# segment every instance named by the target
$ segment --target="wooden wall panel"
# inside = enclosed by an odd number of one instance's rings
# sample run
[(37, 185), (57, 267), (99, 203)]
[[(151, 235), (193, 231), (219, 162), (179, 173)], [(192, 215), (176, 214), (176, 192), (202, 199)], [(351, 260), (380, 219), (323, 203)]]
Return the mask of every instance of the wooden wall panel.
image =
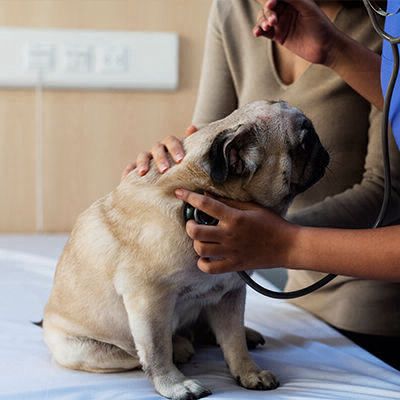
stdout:
[(28, 91), (11, 91), (0, 94), (0, 231), (32, 231), (35, 226), (35, 131), (34, 94)]
[[(0, 25), (25, 27), (87, 29), (163, 31), (177, 31), (181, 38), (180, 60), (180, 88), (175, 92), (101, 91), (86, 91), (46, 90), (43, 95), (44, 115), (44, 230), (51, 232), (70, 230), (77, 214), (97, 198), (109, 191), (118, 183), (121, 171), (128, 161), (133, 160), (139, 151), (150, 148), (155, 141), (168, 134), (180, 134), (190, 122), (196, 97), (208, 11), (212, 0), (0, 0)], [(35, 106), (33, 91), (0, 90), (0, 181), (2, 192), (0, 203), (0, 231), (35, 231), (35, 188), (34, 167), (35, 147), (34, 136)]]

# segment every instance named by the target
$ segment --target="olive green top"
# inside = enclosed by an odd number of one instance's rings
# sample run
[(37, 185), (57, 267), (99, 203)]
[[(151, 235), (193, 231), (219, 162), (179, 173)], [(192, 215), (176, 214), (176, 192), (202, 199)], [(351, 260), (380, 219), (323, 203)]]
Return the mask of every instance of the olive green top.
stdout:
[[(293, 84), (285, 85), (280, 79), (274, 64), (273, 42), (264, 38), (255, 39), (251, 34), (259, 7), (255, 0), (214, 0), (209, 19), (207, 37), (201, 79), (193, 123), (199, 127), (226, 116), (239, 106), (259, 99), (284, 100), (299, 108), (312, 120), (324, 146), (328, 149), (331, 156), (330, 170), (322, 180), (312, 188), (295, 199), (287, 218), (302, 225), (353, 228), (370, 227), (378, 214), (383, 194), (383, 170), (380, 137), (381, 114), (329, 69), (319, 65), (311, 65)], [(339, 277), (322, 290), (293, 302), (339, 328), (368, 334), (400, 335), (400, 284), (379, 282), (343, 277)], [(342, 8), (336, 16), (335, 23), (340, 29), (375, 51), (380, 51), (381, 44), (371, 26), (365, 9), (361, 6), (354, 8)], [(400, 219), (400, 155), (392, 142), (391, 158), (394, 186), (391, 207), (386, 220), (389, 225)], [(290, 271), (286, 290), (293, 290), (310, 284), (323, 275), (318, 273), (302, 271)]]

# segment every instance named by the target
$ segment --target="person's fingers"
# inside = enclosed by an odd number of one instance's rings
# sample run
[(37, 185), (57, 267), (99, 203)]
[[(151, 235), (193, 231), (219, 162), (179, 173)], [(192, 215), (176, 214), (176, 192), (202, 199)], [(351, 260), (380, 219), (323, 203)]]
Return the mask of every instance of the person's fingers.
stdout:
[(195, 240), (193, 244), (194, 249), (197, 254), (201, 257), (209, 257), (220, 258), (224, 256), (225, 252), (223, 251), (223, 247), (219, 244), (213, 243), (209, 243)]
[(123, 179), (132, 171), (136, 168), (136, 162), (131, 162), (133, 163), (129, 163), (125, 168), (122, 173), (121, 179)]
[(160, 172), (163, 173), (170, 167), (169, 162), (167, 156), (167, 152), (165, 147), (162, 143), (158, 142), (151, 150), (151, 153), (153, 157), (157, 167)]
[(266, 15), (265, 20), (266, 18), (266, 22), (265, 26), (266, 30), (270, 29), (272, 27), (276, 26), (278, 23), (278, 17), (275, 11), (269, 11), (268, 15)]
[(218, 201), (211, 197), (202, 195), (200, 194), (183, 189), (177, 189), (175, 192), (176, 197), (192, 205), (193, 207), (197, 208), (211, 216), (220, 220), (228, 219), (232, 217), (232, 209), (223, 203)]
[(256, 38), (257, 37), (261, 36), (262, 32), (260, 25), (263, 20), (263, 11), (261, 10), (258, 14), (256, 23), (254, 27), (253, 28), (253, 34)]
[(274, 25), (276, 25), (278, 20), (275, 12), (268, 10), (265, 13), (262, 9), (258, 15), (257, 22), (253, 30), (253, 35), (256, 37), (264, 36), (272, 39), (273, 35)]
[(189, 136), (198, 131), (198, 128), (196, 126), (192, 125), (190, 125), (185, 131), (184, 135), (187, 137), (188, 136)]
[(256, 38), (262, 36), (276, 41), (282, 44), (286, 40), (289, 30), (293, 28), (295, 21), (296, 10), (283, 1), (272, 0), (266, 2), (265, 6), (258, 15), (257, 25), (253, 29), (253, 34)]
[(258, 24), (262, 29), (266, 31), (270, 29), (272, 27), (278, 24), (278, 17), (276, 12), (272, 10), (266, 9), (262, 11), (262, 16), (258, 19)]
[(265, 0), (264, 6), (264, 10), (270, 9), (268, 10), (274, 10), (277, 5), (278, 1), (279, 0), (267, 0), (266, 2)]
[(232, 271), (232, 267), (234, 267), (232, 261), (229, 259), (215, 259), (203, 257), (200, 257), (197, 263), (199, 269), (206, 273), (213, 274), (228, 272)]
[(255, 26), (253, 29), (253, 31), (252, 31), (254, 36), (257, 37), (261, 36), (262, 34), (262, 30), (259, 26)]
[(141, 176), (145, 175), (148, 172), (150, 164), (150, 159), (151, 161), (152, 155), (148, 152), (141, 152), (137, 157), (136, 163), (137, 173)]
[(270, 29), (266, 31), (261, 28), (258, 26), (257, 26), (253, 28), (253, 34), (256, 38), (263, 37), (273, 40), (274, 38), (275, 33), (274, 32), (274, 28), (271, 27)]
[(255, 210), (263, 207), (253, 202), (246, 202), (234, 200), (223, 198), (218, 197), (217, 200), (223, 203), (232, 208), (240, 210)]
[(192, 240), (196, 240), (204, 242), (215, 243), (221, 243), (224, 237), (224, 234), (218, 226), (214, 226), (198, 224), (193, 220), (187, 222), (186, 227), (186, 231), (188, 235)]
[(175, 162), (179, 163), (180, 162), (181, 162), (184, 157), (184, 151), (182, 143), (179, 139), (172, 135), (165, 138), (162, 143), (163, 143), (167, 150), (171, 155)]

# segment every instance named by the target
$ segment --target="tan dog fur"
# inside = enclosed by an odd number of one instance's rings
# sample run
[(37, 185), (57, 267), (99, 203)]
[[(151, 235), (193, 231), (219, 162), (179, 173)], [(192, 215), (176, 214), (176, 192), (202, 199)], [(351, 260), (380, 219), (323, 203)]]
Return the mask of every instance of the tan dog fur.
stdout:
[[(172, 336), (177, 329), (193, 322), (200, 313), (204, 314), (213, 330), (232, 374), (242, 386), (252, 389), (270, 389), (277, 387), (277, 381), (269, 371), (261, 371), (251, 359), (246, 346), (243, 320), (244, 316), (245, 286), (236, 273), (209, 276), (196, 268), (197, 258), (190, 239), (186, 233), (182, 213), (183, 203), (175, 198), (174, 190), (181, 187), (211, 192), (224, 197), (246, 201), (255, 201), (280, 213), (284, 213), (293, 197), (293, 183), (302, 184), (310, 178), (314, 166), (309, 161), (297, 168), (290, 155), (290, 151), (298, 147), (306, 134), (301, 128), (304, 117), (300, 111), (282, 102), (273, 103), (261, 101), (245, 106), (224, 119), (211, 124), (185, 140), (186, 158), (161, 176), (154, 167), (145, 177), (138, 177), (135, 172), (130, 173), (114, 191), (97, 201), (79, 217), (58, 264), (51, 295), (45, 310), (44, 325), (45, 340), (56, 361), (69, 368), (97, 372), (113, 372), (142, 367), (152, 380), (157, 391), (163, 396), (177, 400), (199, 398), (211, 393), (198, 382), (185, 377), (173, 363)], [(210, 149), (221, 132), (234, 141), (240, 135), (238, 154), (245, 164), (239, 164), (229, 155), (235, 174), (222, 182), (213, 182), (209, 156)]]

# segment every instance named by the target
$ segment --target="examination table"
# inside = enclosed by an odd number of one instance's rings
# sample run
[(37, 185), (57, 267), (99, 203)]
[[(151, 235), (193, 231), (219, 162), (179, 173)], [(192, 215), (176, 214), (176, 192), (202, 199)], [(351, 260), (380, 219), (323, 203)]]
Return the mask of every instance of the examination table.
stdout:
[[(275, 391), (249, 391), (238, 386), (228, 371), (219, 347), (199, 347), (190, 363), (182, 367), (185, 374), (199, 380), (213, 391), (210, 399), (303, 399), (362, 400), (400, 399), (400, 373), (385, 364), (354, 344), (327, 325), (306, 312), (283, 301), (267, 299), (248, 289), (246, 312), (246, 324), (262, 333), (267, 341), (264, 346), (251, 352), (258, 365), (275, 372), (282, 385)], [(0, 237), (0, 400), (34, 400), (69, 399), (96, 400), (120, 399), (145, 400), (161, 399), (142, 371), (111, 374), (96, 374), (69, 370), (56, 365), (43, 341), (42, 330), (30, 322), (41, 320), (50, 289), (57, 259), (66, 240), (64, 235), (4, 236)], [(257, 276), (258, 281), (268, 285), (266, 281)]]

